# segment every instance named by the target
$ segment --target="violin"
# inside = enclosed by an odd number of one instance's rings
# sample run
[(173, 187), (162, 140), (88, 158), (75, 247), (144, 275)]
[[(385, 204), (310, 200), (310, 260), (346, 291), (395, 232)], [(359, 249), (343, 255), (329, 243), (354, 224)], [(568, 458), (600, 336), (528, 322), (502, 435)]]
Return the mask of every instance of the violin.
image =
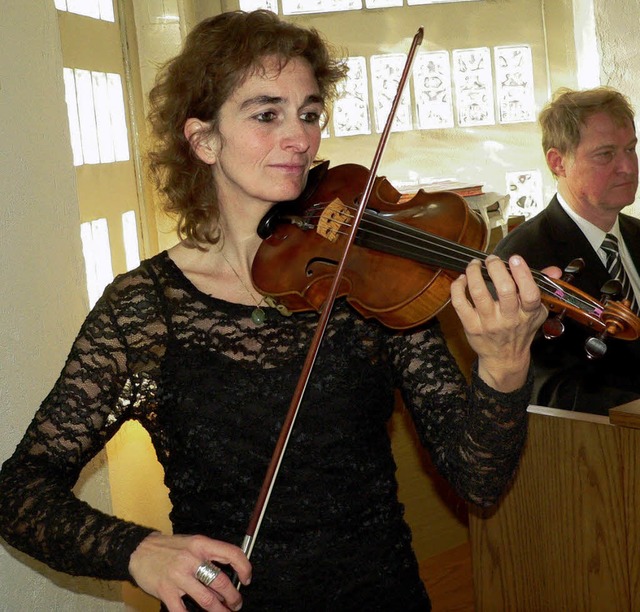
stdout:
[[(389, 328), (407, 329), (424, 323), (440, 312), (450, 300), (449, 285), (472, 259), (486, 260), (487, 229), (479, 215), (469, 208), (463, 197), (451, 192), (428, 193), (420, 190), (408, 201), (401, 203), (401, 195), (386, 178), (377, 176), (341, 278), (337, 295), (343, 297), (364, 317), (377, 319)], [(260, 222), (258, 232), (263, 240), (254, 260), (252, 271), (254, 284), (260, 292), (273, 298), (292, 312), (322, 309), (356, 208), (369, 173), (362, 165), (346, 164), (330, 168), (328, 161), (312, 168), (305, 190), (297, 200), (275, 205)], [(537, 270), (532, 272), (548, 310), (559, 315), (554, 324), (546, 326), (545, 334), (552, 337), (563, 332), (558, 320), (566, 316), (591, 329), (603, 340), (606, 336), (635, 341), (640, 335), (640, 321), (625, 303), (608, 300), (603, 304), (563, 280), (552, 279)], [(586, 349), (589, 356), (597, 357), (599, 348)], [(486, 280), (490, 280), (484, 264), (483, 273)]]

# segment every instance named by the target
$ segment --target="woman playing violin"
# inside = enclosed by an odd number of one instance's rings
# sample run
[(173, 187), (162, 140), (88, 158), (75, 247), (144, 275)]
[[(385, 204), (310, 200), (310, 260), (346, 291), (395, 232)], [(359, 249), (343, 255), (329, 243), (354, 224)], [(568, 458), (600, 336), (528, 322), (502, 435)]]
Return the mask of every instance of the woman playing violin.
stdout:
[[(151, 123), (158, 141), (150, 159), (169, 211), (177, 215), (180, 243), (113, 281), (82, 325), (62, 373), (0, 476), (0, 533), (11, 544), (59, 570), (106, 579), (129, 580), (160, 600), (167, 610), (220, 610), (297, 611), (428, 610), (430, 606), (411, 546), (411, 536), (396, 495), (395, 467), (386, 428), (399, 387), (421, 438), (439, 470), (465, 499), (482, 507), (495, 504), (516, 468), (526, 430), (526, 408), (531, 386), (529, 345), (547, 313), (527, 265), (516, 256), (506, 265), (494, 256), (485, 262), (498, 296), (494, 300), (482, 277), (481, 264), (474, 260), (451, 286), (451, 299), (477, 357), (469, 386), (450, 354), (436, 322), (405, 332), (392, 331), (355, 313), (344, 301), (337, 300), (250, 561), (239, 547), (319, 316), (313, 311), (286, 316), (266, 303), (252, 285), (251, 266), (260, 243), (255, 227), (274, 203), (298, 197), (321, 142), (321, 119), (345, 70), (316, 32), (288, 24), (267, 12), (232, 12), (201, 22), (188, 37), (183, 52), (164, 67), (151, 94)], [(170, 492), (173, 534), (165, 534), (100, 513), (81, 502), (70, 492), (82, 468), (127, 419), (136, 419), (149, 431)], [(237, 591), (231, 573), (245, 586)]]

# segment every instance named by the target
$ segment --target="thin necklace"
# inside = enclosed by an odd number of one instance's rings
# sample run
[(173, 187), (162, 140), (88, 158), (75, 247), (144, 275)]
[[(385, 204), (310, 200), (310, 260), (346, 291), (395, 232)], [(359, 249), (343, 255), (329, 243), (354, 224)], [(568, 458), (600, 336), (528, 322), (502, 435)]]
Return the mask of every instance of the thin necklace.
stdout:
[(222, 256), (244, 289), (254, 302), (256, 302), (256, 307), (251, 314), (251, 319), (255, 325), (262, 325), (266, 319), (266, 314), (264, 310), (261, 306), (265, 300), (264, 295), (260, 301), (257, 301), (252, 293), (244, 282), (241, 277), (222, 251), (220, 252)]

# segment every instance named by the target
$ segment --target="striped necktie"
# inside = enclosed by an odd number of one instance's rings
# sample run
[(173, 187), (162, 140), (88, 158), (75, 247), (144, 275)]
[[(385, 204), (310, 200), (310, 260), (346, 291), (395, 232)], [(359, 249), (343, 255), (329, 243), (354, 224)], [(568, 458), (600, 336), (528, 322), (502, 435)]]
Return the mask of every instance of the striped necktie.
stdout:
[(622, 298), (629, 299), (631, 303), (630, 307), (633, 312), (637, 312), (637, 306), (635, 296), (631, 287), (630, 281), (622, 264), (620, 256), (617, 237), (611, 234), (606, 234), (605, 238), (602, 243), (601, 248), (606, 252), (606, 266), (610, 276), (613, 279), (619, 280), (622, 286)]

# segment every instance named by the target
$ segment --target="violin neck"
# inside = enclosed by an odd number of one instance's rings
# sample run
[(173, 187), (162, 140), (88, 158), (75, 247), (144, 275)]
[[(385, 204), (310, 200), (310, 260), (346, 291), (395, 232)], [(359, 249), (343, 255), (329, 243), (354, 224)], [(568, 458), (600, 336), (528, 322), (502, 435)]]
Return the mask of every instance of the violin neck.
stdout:
[[(491, 281), (485, 263), (488, 254), (400, 222), (375, 211), (367, 210), (362, 220), (356, 239), (357, 245), (406, 258), (432, 267), (463, 273), (470, 262), (475, 259), (480, 260), (483, 279)], [(560, 284), (539, 271), (531, 270), (533, 278), (543, 295), (543, 300), (547, 301), (552, 300), (557, 303), (577, 311), (588, 313), (596, 312), (603, 307), (587, 295), (564, 283)]]

